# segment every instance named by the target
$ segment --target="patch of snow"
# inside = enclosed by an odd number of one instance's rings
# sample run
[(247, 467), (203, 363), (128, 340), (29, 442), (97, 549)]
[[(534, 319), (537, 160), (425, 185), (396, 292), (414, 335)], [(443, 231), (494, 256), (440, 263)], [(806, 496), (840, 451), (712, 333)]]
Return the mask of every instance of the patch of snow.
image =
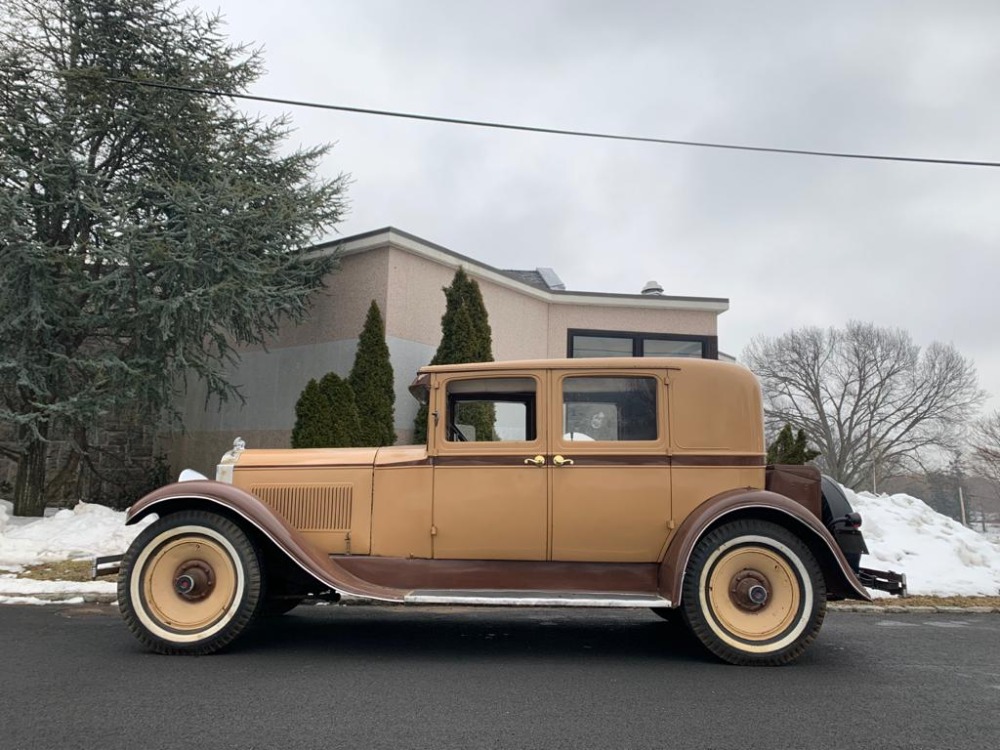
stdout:
[(855, 493), (845, 488), (845, 494), (855, 510), (861, 513), (863, 520), (862, 531), (871, 553), (862, 558), (863, 567), (892, 570), (906, 574), (908, 590), (913, 595), (951, 596), (1000, 595), (1000, 546), (983, 535), (936, 511), (922, 501), (906, 494), (876, 495), (867, 492)]
[(16, 518), (11, 515), (12, 504), (6, 501), (0, 501), (0, 566), (23, 566), (65, 560), (91, 558), (95, 556), (121, 554), (149, 521), (144, 521), (128, 527), (124, 525), (125, 514), (100, 505), (80, 502), (75, 508), (58, 510), (54, 515), (41, 518)]
[(116, 583), (111, 581), (90, 581), (86, 582), (54, 581), (1, 577), (0, 582), (0, 597), (7, 596), (33, 596), (37, 597), (68, 596), (79, 596), (87, 594), (115, 594), (117, 590)]
[(34, 605), (69, 604), (83, 604), (86, 600), (80, 596), (71, 597), (66, 599), (55, 600), (43, 599), (28, 596), (22, 597), (17, 596), (11, 597), (0, 595), (0, 605), (5, 604), (17, 604), (21, 605), (25, 604)]

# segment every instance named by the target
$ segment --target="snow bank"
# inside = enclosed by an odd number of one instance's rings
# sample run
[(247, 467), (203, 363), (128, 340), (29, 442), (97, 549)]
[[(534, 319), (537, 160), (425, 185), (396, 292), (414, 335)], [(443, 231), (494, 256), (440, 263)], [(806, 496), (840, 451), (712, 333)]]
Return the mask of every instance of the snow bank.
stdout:
[(997, 595), (1000, 591), (1000, 547), (986, 537), (935, 511), (921, 500), (905, 494), (883, 495), (877, 496), (867, 492), (857, 493), (844, 489), (848, 499), (863, 518), (862, 530), (870, 551), (862, 560), (862, 565), (871, 568), (892, 570), (906, 574), (909, 593), (916, 595)]
[(121, 554), (146, 524), (142, 523), (127, 527), (123, 524), (125, 513), (112, 510), (104, 506), (80, 502), (75, 508), (60, 510), (52, 516), (38, 519), (13, 518), (11, 503), (0, 500), (0, 565), (6, 569), (40, 563), (107, 555)]
[(86, 594), (92, 594), (115, 595), (117, 590), (116, 583), (109, 581), (99, 581), (81, 582), (36, 580), (23, 578), (16, 578), (12, 574), (0, 575), (0, 600), (10, 597), (31, 597), (40, 601), (68, 603), (70, 599), (83, 601), (82, 596)]

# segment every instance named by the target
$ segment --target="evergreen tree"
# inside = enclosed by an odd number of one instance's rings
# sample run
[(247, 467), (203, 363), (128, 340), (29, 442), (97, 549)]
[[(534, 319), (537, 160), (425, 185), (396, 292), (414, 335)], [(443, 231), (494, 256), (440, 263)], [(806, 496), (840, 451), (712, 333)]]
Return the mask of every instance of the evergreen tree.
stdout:
[[(345, 179), (317, 180), (315, 170), (328, 149), (287, 150), (289, 123), (244, 113), (230, 97), (197, 93), (190, 89), (207, 89), (229, 95), (245, 93), (264, 71), (259, 52), (225, 40), (220, 17), (206, 15), (175, 0), (5, 0), (0, 20), (0, 419), (15, 434), (0, 449), (19, 463), (13, 499), (17, 515), (40, 515), (44, 507), (49, 440), (81, 434), (108, 417), (126, 412), (137, 422), (155, 422), (165, 413), (176, 419), (177, 383), (203, 380), (210, 394), (224, 399), (238, 394), (224, 371), (243, 345), (265, 342), (285, 318), (300, 319), (333, 261), (306, 253), (314, 236), (328, 230), (342, 216)], [(111, 81), (110, 77), (178, 86), (177, 90)], [(86, 451), (86, 440), (75, 439), (78, 456)]]
[[(478, 283), (460, 267), (456, 272), (451, 285), (443, 289), (446, 299), (446, 309), (442, 319), (442, 338), (431, 364), (451, 364), (492, 361), (492, 334), (486, 309)], [(475, 426), (477, 439), (490, 439), (481, 436), (492, 435), (493, 419), (493, 408), (484, 408), (481, 414), (471, 407), (463, 411), (463, 420), (468, 417), (474, 421), (463, 423)], [(424, 443), (427, 439), (428, 407), (421, 405), (414, 423), (414, 443)]]
[(382, 446), (394, 444), (396, 439), (394, 428), (394, 381), (388, 346), (385, 339), (385, 328), (383, 319), (377, 303), (373, 300), (368, 311), (365, 323), (360, 336), (354, 363), (349, 376), (349, 382), (355, 397), (358, 411), (361, 416), (361, 424), (356, 445), (365, 446)]
[(304, 448), (348, 447), (356, 445), (361, 428), (359, 416), (353, 392), (348, 382), (332, 372), (325, 375), (318, 383), (314, 378), (308, 382), (296, 404), (296, 421), (292, 434), (292, 448)]
[(331, 427), (333, 423), (333, 412), (331, 403), (321, 390), (316, 379), (311, 379), (302, 392), (295, 406), (296, 419), (291, 438), (291, 448), (326, 447), (332, 445), (334, 439)]
[(358, 445), (358, 438), (361, 431), (361, 424), (354, 394), (348, 381), (331, 372), (324, 376), (319, 383), (319, 389), (330, 405), (331, 421), (330, 425), (331, 437), (329, 447), (349, 447)]
[(768, 464), (793, 464), (800, 465), (808, 463), (818, 456), (819, 452), (809, 448), (807, 438), (803, 430), (794, 433), (791, 424), (785, 424), (774, 441), (768, 446), (767, 459)]

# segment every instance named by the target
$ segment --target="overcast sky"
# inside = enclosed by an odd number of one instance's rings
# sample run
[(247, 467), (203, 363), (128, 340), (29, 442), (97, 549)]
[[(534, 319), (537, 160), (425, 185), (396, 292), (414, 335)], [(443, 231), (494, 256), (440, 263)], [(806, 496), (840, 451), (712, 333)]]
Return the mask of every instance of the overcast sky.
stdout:
[[(250, 105), (255, 112), (292, 114), (302, 145), (336, 142), (323, 170), (351, 173), (351, 213), (338, 229), (344, 236), (391, 225), (500, 268), (553, 267), (570, 289), (634, 293), (653, 278), (670, 294), (727, 297), (732, 307), (720, 317), (720, 349), (738, 356), (754, 335), (772, 336), (802, 325), (840, 326), (852, 318), (908, 330), (918, 344), (949, 341), (977, 363), (983, 388), (1000, 397), (1000, 296), (994, 291), (1000, 274), (1000, 169), (871, 162), (732, 152), (506, 132), (304, 109)], [(231, 39), (263, 45), (268, 72), (252, 94), (567, 129), (805, 149), (1000, 161), (1000, 2), (722, 2), (444, 1), (193, 0), (199, 7), (223, 12)]]

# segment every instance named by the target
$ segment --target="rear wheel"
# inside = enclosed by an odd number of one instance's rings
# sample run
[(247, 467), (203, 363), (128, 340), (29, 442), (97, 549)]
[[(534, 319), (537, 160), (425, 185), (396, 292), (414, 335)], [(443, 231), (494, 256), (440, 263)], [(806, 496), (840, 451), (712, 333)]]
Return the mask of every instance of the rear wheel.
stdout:
[(704, 646), (725, 661), (743, 665), (778, 665), (790, 662), (799, 656), (818, 633), (826, 612), (826, 591), (824, 578), (815, 558), (803, 541), (785, 528), (766, 521), (738, 520), (721, 526), (703, 537), (696, 545), (685, 573), (681, 609), (691, 630)]
[(148, 527), (137, 537), (124, 556), (118, 584), (119, 607), (125, 622), (136, 637), (148, 648), (159, 653), (208, 654), (223, 648), (244, 631), (261, 607), (263, 585), (259, 552), (243, 530), (230, 520), (211, 512), (187, 511), (166, 516)]

